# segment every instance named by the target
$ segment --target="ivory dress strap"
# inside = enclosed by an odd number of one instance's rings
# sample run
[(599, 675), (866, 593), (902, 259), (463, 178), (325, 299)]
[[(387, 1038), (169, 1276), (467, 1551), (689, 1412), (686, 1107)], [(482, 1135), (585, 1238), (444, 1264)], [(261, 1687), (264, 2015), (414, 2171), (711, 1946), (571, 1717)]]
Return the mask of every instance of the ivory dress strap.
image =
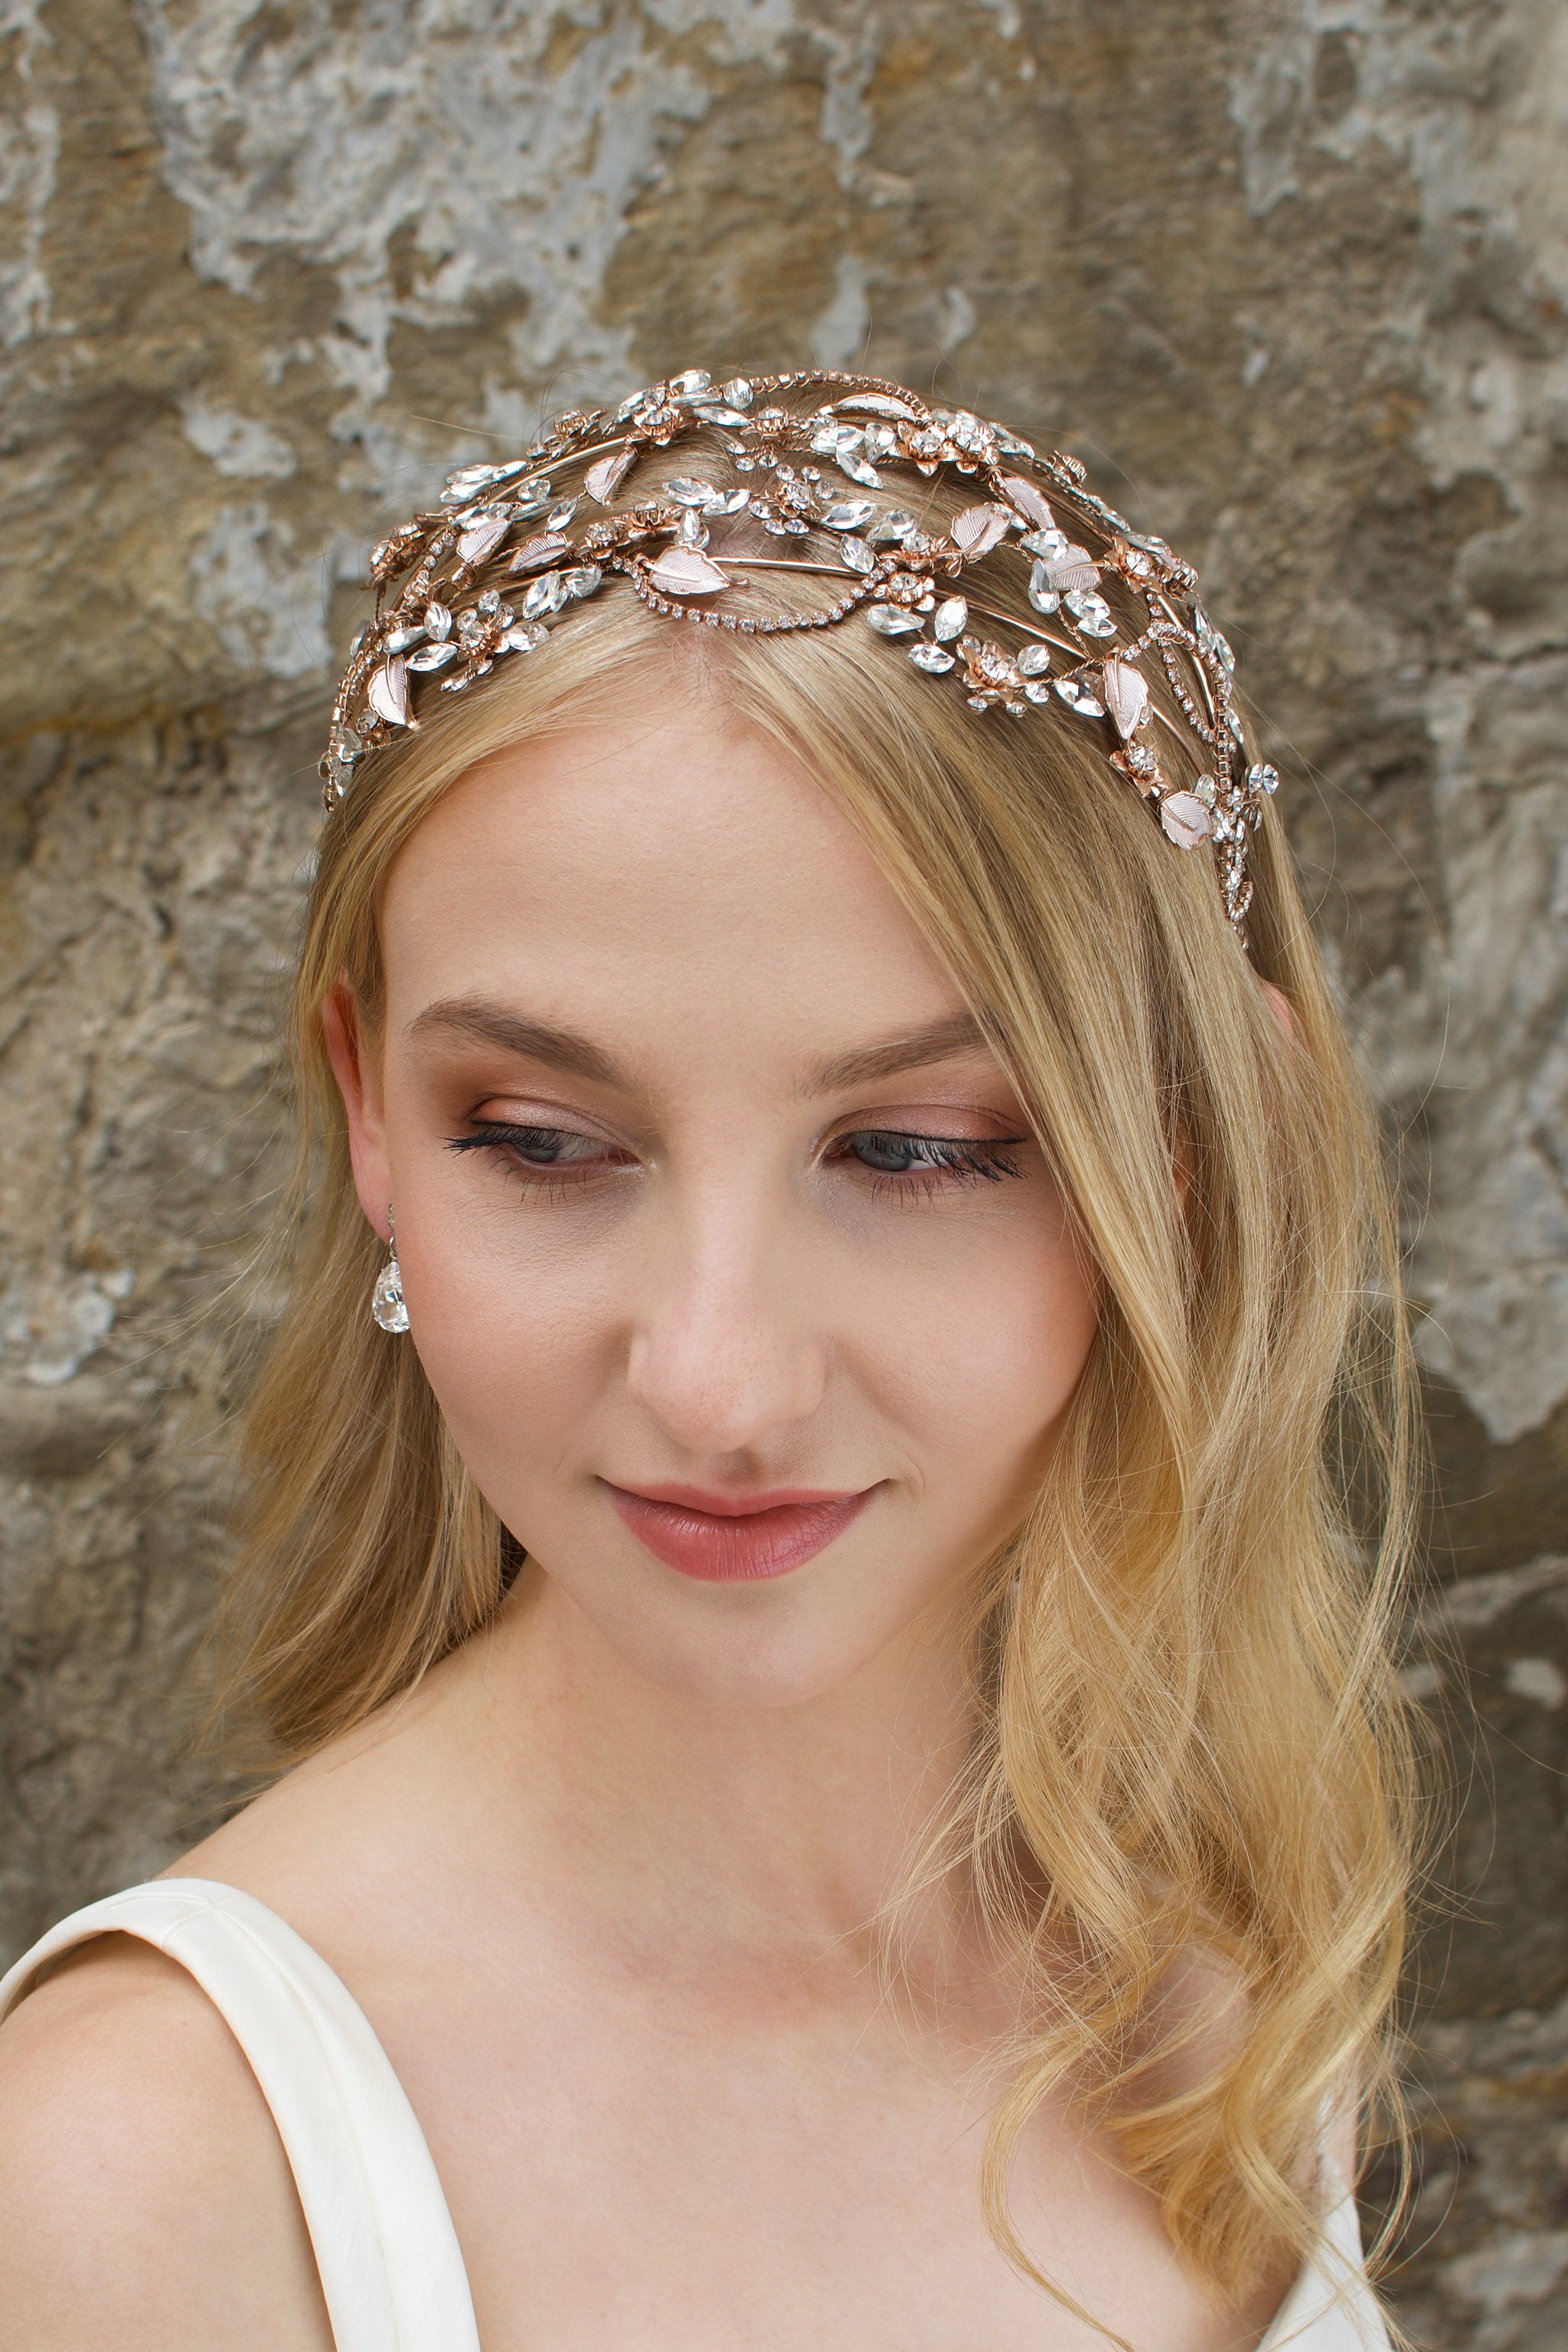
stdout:
[[(479, 2352), (468, 2278), (437, 2174), (408, 2100), (367, 2019), (328, 1964), (282, 1920), (255, 1899), (222, 1883), (189, 1878), (153, 1881), (83, 1908), (47, 1934), (0, 1981), (0, 2021), (43, 1964), (100, 1934), (125, 1932), (153, 1945), (191, 1972), (224, 2016), (258, 2079), (293, 2172), (321, 2278), (337, 2352)], [(1328, 2210), (1322, 2241), (1275, 2316), (1258, 2352), (1389, 2352), (1388, 2336), (1364, 2272), (1354, 2197), (1325, 2158)]]
[(261, 1903), (224, 1883), (172, 1877), (134, 1887), (79, 1910), (47, 1933), (0, 1981), (0, 2019), (44, 1963), (97, 1936), (119, 1931), (150, 1943), (187, 1969), (223, 2014), (258, 2080), (293, 2172), (318, 2266), (337, 2352), (479, 2352), (467, 2273), (434, 2163), (408, 2100), (370, 2024), (340, 1979), (310, 1946)]

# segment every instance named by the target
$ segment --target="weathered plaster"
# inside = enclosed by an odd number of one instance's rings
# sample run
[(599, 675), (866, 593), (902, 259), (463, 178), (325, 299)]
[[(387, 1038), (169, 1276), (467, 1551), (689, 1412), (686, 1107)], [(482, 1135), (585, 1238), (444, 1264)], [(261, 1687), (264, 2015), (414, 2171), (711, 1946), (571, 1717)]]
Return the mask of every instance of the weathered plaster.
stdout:
[[(268, 1295), (249, 1259), (275, 1154), (274, 992), (313, 824), (315, 729), (364, 545), (459, 457), (517, 442), (538, 410), (684, 365), (858, 360), (1083, 447), (1104, 484), (1200, 560), (1282, 761), (1295, 843), (1372, 1079), (1400, 1146), (1454, 1576), (1419, 1629), (1406, 1677), (1456, 1756), (1463, 1906), (1423, 1964), (1436, 2003), (1426, 2219), (1444, 2192), (1443, 2113), (1472, 2147), (1451, 2220), (1411, 2277), (1410, 2312), (1435, 2345), (1526, 2352), (1560, 2341), (1567, 2303), (1548, 2048), (1568, 1972), (1568, 1628), (1559, 1557), (1568, 1458), (1568, 22), (1555, 0), (1215, 0), (1164, 10), (1086, 0), (0, 0), (0, 639), (6, 647), (0, 811), (0, 1772), (8, 1798), (0, 1898), (11, 1937), (173, 1850), (183, 1799), (167, 1770), (169, 1687), (205, 1622), (224, 1539), (221, 1425)], [(232, 1283), (233, 1338), (201, 1339), (192, 1310)]]

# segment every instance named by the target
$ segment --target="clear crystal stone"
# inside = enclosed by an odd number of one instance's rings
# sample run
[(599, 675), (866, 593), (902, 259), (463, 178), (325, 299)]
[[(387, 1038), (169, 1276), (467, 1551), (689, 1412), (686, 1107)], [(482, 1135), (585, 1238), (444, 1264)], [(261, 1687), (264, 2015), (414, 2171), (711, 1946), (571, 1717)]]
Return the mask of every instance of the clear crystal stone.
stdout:
[(576, 598), (583, 598), (594, 593), (602, 583), (604, 574), (601, 567), (594, 564), (568, 569), (562, 575), (563, 588), (566, 593)]
[(708, 500), (701, 511), (708, 516), (731, 515), (742, 511), (748, 504), (749, 493), (743, 487), (727, 493), (717, 493)]
[(968, 624), (968, 606), (963, 597), (952, 597), (942, 601), (937, 607), (932, 623), (933, 635), (939, 642), (945, 643), (958, 637)]
[(626, 396), (616, 411), (612, 422), (617, 425), (629, 421), (648, 397), (651, 387), (645, 387)]
[(396, 1257), (393, 1255), (383, 1266), (374, 1286), (371, 1310), (374, 1320), (383, 1330), (392, 1334), (406, 1333), (410, 1327)]
[(917, 615), (900, 607), (880, 604), (868, 607), (867, 617), (871, 627), (879, 633), (889, 636), (910, 634), (921, 630), (921, 623)]
[(943, 646), (923, 640), (910, 648), (909, 659), (918, 667), (930, 673), (942, 673), (952, 669), (955, 665), (955, 656)]
[(1227, 674), (1235, 669), (1235, 655), (1226, 639), (1214, 628), (1203, 606), (1194, 605), (1194, 631), (1202, 650), (1218, 658)]
[(578, 498), (572, 498), (556, 506), (546, 517), (546, 529), (550, 530), (564, 530), (574, 519), (579, 503)]
[(1205, 773), (1198, 778), (1192, 788), (1194, 795), (1210, 810), (1214, 808), (1217, 796), (1215, 782), (1213, 776)]
[(456, 644), (448, 640), (429, 643), (409, 656), (407, 665), (410, 671), (417, 673), (435, 672), (446, 667), (457, 657), (458, 649)]
[(1058, 697), (1079, 715), (1094, 719), (1105, 716), (1104, 705), (1080, 678), (1068, 677), (1054, 680), (1054, 689)]
[(560, 571), (552, 571), (531, 583), (523, 595), (521, 609), (525, 621), (531, 621), (560, 610), (566, 597)]
[(904, 510), (894, 509), (884, 515), (865, 534), (872, 545), (884, 545), (901, 541), (918, 528), (915, 517)]
[(730, 406), (704, 402), (698, 412), (702, 422), (712, 426), (732, 428), (742, 427), (749, 422), (742, 413)]
[(1037, 454), (1033, 446), (1026, 441), (999, 426), (992, 427), (998, 448), (1006, 455), (1033, 461)]
[(1016, 666), (1021, 675), (1032, 678), (1043, 677), (1049, 670), (1052, 657), (1050, 648), (1043, 644), (1034, 642), (1024, 645), (1016, 656)]
[(854, 450), (860, 446), (864, 437), (860, 428), (841, 420), (830, 420), (820, 425), (814, 433), (811, 446), (816, 453), (836, 457), (841, 450)]
[(502, 478), (509, 469), (488, 464), (477, 464), (458, 470), (448, 477), (440, 494), (440, 503), (448, 506), (461, 505), (471, 499), (480, 491)]
[(710, 376), (706, 371), (689, 370), (683, 372), (669, 381), (669, 391), (676, 398), (685, 401), (696, 399), (713, 389)]
[(1048, 681), (1041, 678), (1030, 678), (1025, 688), (1025, 693), (1030, 703), (1040, 704), (1048, 701), (1050, 688)]
[(1050, 585), (1050, 575), (1047, 562), (1038, 560), (1032, 567), (1028, 589), (1029, 601), (1034, 607), (1044, 614), (1053, 614), (1060, 608), (1061, 594)]
[(438, 603), (433, 603), (426, 608), (424, 617), (424, 625), (430, 638), (438, 642), (449, 637), (453, 625), (452, 615), (448, 608)]
[(1245, 732), (1239, 714), (1236, 709), (1232, 709), (1226, 712), (1226, 722), (1230, 732), (1237, 746), (1245, 748)]
[(855, 499), (835, 503), (827, 507), (821, 518), (823, 527), (840, 532), (860, 532), (877, 511), (871, 500)]
[(851, 569), (862, 574), (871, 572), (878, 560), (874, 550), (864, 539), (852, 535), (845, 537), (842, 542), (842, 552), (846, 564)]
[(487, 619), (494, 617), (500, 612), (500, 599), (498, 590), (490, 589), (482, 593), (478, 600), (477, 609), (481, 615)]
[(545, 642), (548, 634), (542, 625), (531, 624), (509, 627), (502, 635), (500, 642), (501, 648), (508, 651), (531, 652)]
[(1068, 591), (1063, 600), (1066, 608), (1076, 621), (1081, 633), (1102, 639), (1116, 634), (1116, 623), (1105, 601), (1091, 591)]
[(423, 625), (405, 624), (394, 627), (384, 641), (384, 651), (393, 655), (405, 653), (424, 641), (426, 633)]
[(1054, 530), (1025, 531), (1020, 540), (1020, 544), (1024, 550), (1033, 555), (1047, 562), (1057, 560), (1065, 555), (1069, 543), (1066, 533)]
[(678, 526), (678, 535), (682, 543), (701, 547), (708, 545), (709, 533), (700, 513), (689, 508), (681, 513)]
[(666, 481), (663, 487), (667, 496), (683, 507), (700, 508), (710, 500), (721, 495), (715, 485), (697, 478), (678, 477)]
[(1259, 762), (1253, 765), (1248, 771), (1247, 781), (1248, 788), (1252, 793), (1271, 795), (1278, 791), (1279, 779), (1277, 772), (1271, 764)]
[(723, 399), (732, 406), (741, 410), (747, 410), (752, 406), (753, 396), (753, 388), (750, 380), (739, 376), (727, 382), (721, 388)]
[(340, 725), (332, 729), (330, 740), (330, 754), (338, 761), (351, 765), (360, 755), (363, 748), (358, 734), (350, 727)]
[(840, 471), (851, 479), (871, 488), (880, 488), (882, 478), (867, 458), (849, 450), (840, 450), (836, 462)]

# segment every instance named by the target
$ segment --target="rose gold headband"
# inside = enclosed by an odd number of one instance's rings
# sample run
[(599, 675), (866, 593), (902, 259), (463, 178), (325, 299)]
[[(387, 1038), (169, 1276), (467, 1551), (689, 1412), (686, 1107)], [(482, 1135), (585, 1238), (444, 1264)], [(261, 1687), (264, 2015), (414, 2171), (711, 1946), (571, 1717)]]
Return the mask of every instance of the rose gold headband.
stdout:
[[(1140, 534), (1085, 487), (1084, 467), (1058, 452), (1041, 458), (1025, 440), (967, 412), (934, 409), (895, 383), (837, 371), (808, 371), (714, 384), (707, 373), (691, 370), (634, 394), (618, 407), (556, 415), (523, 458), (463, 467), (447, 481), (438, 510), (416, 515), (373, 551), (377, 613), (357, 636), (335, 702), (322, 772), (329, 811), (343, 798), (369, 753), (418, 723), (416, 699), (438, 673), (440, 692), (463, 692), (506, 656), (540, 649), (557, 619), (618, 573), (654, 613), (747, 635), (830, 626), (857, 614), (930, 677), (952, 677), (976, 712), (1058, 707), (1095, 729), (1119, 785), (1135, 788), (1172, 843), (1187, 851), (1210, 843), (1228, 916), (1239, 937), (1251, 897), (1246, 851), (1278, 776), (1248, 757), (1231, 685), (1232, 653), (1196, 600), (1196, 574), (1159, 539)], [(747, 613), (739, 603), (749, 572), (792, 570), (842, 580), (842, 593), (815, 611)], [(962, 477), (974, 499), (934, 536), (890, 500), (885, 477)], [(965, 569), (997, 551), (1026, 559), (1032, 625), (963, 593)], [(1200, 775), (1190, 784), (1168, 781), (1151, 734), (1155, 725), (1195, 738)], [(1182, 719), (1172, 720), (1151, 697), (1143, 660), (1159, 663)], [(688, 448), (689, 460), (739, 478), (733, 488), (674, 467)], [(634, 473), (646, 478), (647, 498), (609, 511)], [(994, 622), (1022, 641), (1011, 649), (978, 633), (976, 621)], [(1114, 583), (1120, 614), (1101, 591)]]

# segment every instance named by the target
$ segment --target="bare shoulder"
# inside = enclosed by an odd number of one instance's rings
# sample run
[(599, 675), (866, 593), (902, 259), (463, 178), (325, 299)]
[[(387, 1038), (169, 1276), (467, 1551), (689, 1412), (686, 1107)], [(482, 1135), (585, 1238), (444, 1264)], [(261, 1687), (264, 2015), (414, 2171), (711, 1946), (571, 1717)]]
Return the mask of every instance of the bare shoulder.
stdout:
[(253, 2074), (217, 2010), (177, 1964), (123, 1936), (87, 1945), (54, 1969), (0, 2027), (0, 2308), (29, 2352), (330, 2352), (331, 2339), (304, 2223), (281, 2146)]

